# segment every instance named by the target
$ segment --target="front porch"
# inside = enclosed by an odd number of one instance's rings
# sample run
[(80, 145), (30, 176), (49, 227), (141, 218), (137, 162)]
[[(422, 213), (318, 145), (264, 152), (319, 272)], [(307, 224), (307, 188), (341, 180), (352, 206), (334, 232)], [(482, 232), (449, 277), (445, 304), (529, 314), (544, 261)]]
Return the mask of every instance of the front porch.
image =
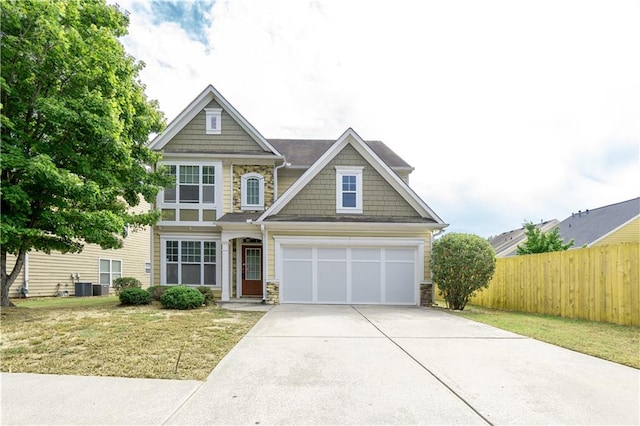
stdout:
[(233, 300), (250, 301), (258, 303), (262, 303), (265, 298), (266, 291), (264, 278), (266, 269), (265, 255), (263, 244), (263, 235), (260, 228), (252, 223), (252, 219), (247, 220), (247, 214), (228, 214), (223, 216), (218, 224), (221, 228), (221, 264), (222, 268), (221, 275), (221, 302), (229, 302)]

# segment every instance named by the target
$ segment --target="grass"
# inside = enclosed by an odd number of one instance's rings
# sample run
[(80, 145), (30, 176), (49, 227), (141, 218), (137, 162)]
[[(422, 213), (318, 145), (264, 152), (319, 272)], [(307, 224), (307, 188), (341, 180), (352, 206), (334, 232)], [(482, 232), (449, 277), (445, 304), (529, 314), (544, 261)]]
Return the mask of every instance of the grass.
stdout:
[(629, 326), (536, 314), (495, 310), (471, 305), (467, 305), (464, 311), (447, 311), (457, 315), (519, 334), (579, 352), (625, 365), (636, 368), (640, 368), (640, 328)]
[(26, 301), (14, 301), (18, 307), (2, 309), (0, 328), (0, 351), (2, 358), (0, 370), (8, 372), (110, 376), (148, 378), (204, 380), (215, 366), (264, 314), (259, 312), (226, 311), (216, 307), (208, 307), (195, 310), (181, 311), (163, 309), (159, 304), (131, 307), (119, 306), (118, 297), (104, 297), (30, 299)]

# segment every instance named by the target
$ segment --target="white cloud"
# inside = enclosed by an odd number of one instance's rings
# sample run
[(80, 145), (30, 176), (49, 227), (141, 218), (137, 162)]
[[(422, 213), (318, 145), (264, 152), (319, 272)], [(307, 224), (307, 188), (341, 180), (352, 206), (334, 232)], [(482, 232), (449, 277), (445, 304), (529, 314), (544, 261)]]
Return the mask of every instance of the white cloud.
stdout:
[(632, 152), (618, 147), (640, 145), (640, 56), (639, 2), (544, 1), (540, 2), (478, 1), (431, 2), (423, 1), (296, 1), (218, 0), (212, 9), (205, 47), (175, 23), (154, 24), (148, 3), (131, 0), (123, 6), (132, 12), (130, 34), (124, 41), (129, 52), (148, 64), (142, 75), (149, 97), (157, 99), (170, 120), (211, 82), (266, 137), (336, 138), (349, 126), (365, 138), (383, 140), (417, 169), (412, 175), (412, 187), (454, 230), (488, 236), (519, 226), (524, 219), (564, 219), (573, 211), (605, 205), (637, 196), (640, 162), (636, 154), (629, 162), (615, 160)]

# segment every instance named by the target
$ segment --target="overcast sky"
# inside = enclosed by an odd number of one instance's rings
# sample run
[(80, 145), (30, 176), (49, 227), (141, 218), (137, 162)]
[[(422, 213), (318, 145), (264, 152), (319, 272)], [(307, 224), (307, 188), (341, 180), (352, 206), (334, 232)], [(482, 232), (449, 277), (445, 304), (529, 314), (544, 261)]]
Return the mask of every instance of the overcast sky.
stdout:
[(382, 140), (413, 166), (410, 185), (447, 224), (447, 232), (465, 232), (487, 237), (520, 227), (523, 221), (562, 220), (579, 210), (591, 209), (640, 196), (640, 1), (409, 1), (231, 0), (181, 1), (117, 0), (118, 5), (130, 12), (129, 35), (122, 41), (129, 53), (147, 64), (140, 76), (150, 98), (157, 99), (169, 122), (210, 83), (266, 138), (338, 138), (349, 126), (365, 139)]

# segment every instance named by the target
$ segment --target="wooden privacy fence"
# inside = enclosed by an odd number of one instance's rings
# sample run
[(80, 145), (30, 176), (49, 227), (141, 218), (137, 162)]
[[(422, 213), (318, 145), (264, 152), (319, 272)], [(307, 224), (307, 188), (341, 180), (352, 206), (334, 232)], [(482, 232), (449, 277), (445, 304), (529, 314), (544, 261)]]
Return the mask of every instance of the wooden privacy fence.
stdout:
[(497, 259), (496, 271), (488, 287), (471, 299), (470, 303), (491, 308), (546, 314), (628, 325), (640, 326), (640, 244), (636, 243), (619, 244), (578, 249), (559, 252), (501, 258)]

